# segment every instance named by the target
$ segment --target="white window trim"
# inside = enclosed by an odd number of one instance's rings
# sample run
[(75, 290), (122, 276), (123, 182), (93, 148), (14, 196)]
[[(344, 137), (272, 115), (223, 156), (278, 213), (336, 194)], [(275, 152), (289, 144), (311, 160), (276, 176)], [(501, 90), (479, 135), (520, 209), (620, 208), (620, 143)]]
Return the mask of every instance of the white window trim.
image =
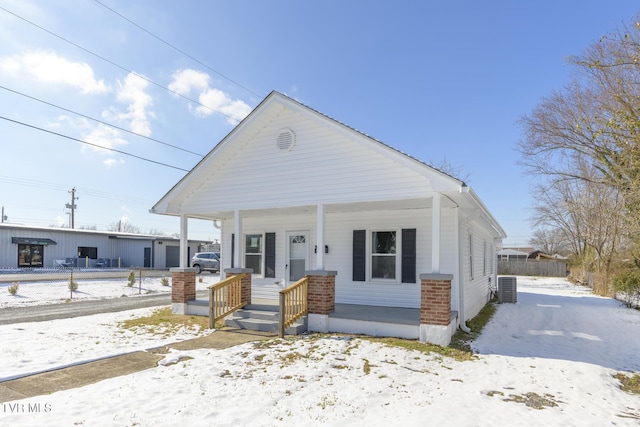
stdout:
[[(367, 281), (371, 283), (396, 284), (401, 284), (401, 251), (402, 245), (401, 238), (402, 234), (400, 229), (386, 228), (381, 228), (379, 229), (371, 229), (367, 230), (366, 242), (367, 248), (367, 256), (365, 261), (366, 265), (366, 275)], [(379, 278), (372, 278), (372, 259), (374, 255), (372, 252), (372, 234), (375, 232), (396, 232), (396, 253), (392, 256), (395, 256), (395, 278), (391, 279)], [(387, 256), (385, 255), (377, 255), (380, 256)]]
[(469, 236), (469, 266), (470, 280), (474, 280), (474, 256), (473, 245), (474, 243), (473, 234), (470, 233)]
[(243, 233), (242, 240), (242, 247), (241, 245), (242, 253), (242, 262), (243, 268), (247, 268), (246, 263), (246, 256), (258, 256), (257, 253), (246, 254), (246, 237), (252, 235), (257, 235), (261, 236), (262, 248), (259, 254), (261, 258), (260, 265), (261, 269), (261, 273), (252, 273), (252, 276), (259, 278), (264, 278), (265, 270), (265, 232), (247, 232)]
[(483, 275), (487, 275), (487, 243), (486, 239), (484, 240), (483, 241)]

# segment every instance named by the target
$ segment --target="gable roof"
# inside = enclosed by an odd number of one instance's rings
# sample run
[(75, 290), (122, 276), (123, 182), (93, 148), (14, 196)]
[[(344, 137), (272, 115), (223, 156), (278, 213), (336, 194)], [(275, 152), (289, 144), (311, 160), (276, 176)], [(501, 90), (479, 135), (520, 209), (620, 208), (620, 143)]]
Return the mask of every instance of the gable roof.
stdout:
[[(440, 193), (456, 199), (462, 197), (471, 209), (479, 209), (486, 220), (496, 228), (498, 235), (505, 235), (503, 231), (471, 189), (462, 181), (274, 90), (190, 171), (153, 206), (150, 212), (171, 215), (186, 215), (190, 217), (213, 218), (214, 213), (236, 209), (261, 209), (289, 206), (293, 203), (304, 205), (323, 203), (333, 204), (354, 202), (375, 201), (378, 193), (400, 199), (426, 199), (429, 194)], [(288, 159), (276, 157), (274, 145), (268, 145), (270, 152), (265, 149), (266, 144), (273, 144), (275, 132), (282, 128), (294, 127), (298, 126), (306, 139), (306, 157), (302, 157), (303, 150), (295, 146)], [(306, 190), (296, 195), (300, 200), (287, 200), (287, 195), (279, 191), (282, 186), (296, 179), (307, 180), (300, 185)], [(233, 192), (254, 192), (251, 208), (244, 204), (247, 198), (232, 200), (237, 195)], [(339, 174), (349, 169), (359, 172), (352, 179), (339, 179)], [(269, 200), (259, 197), (258, 186), (265, 192), (276, 192)], [(299, 168), (288, 173), (289, 168), (295, 169), (295, 162), (307, 162), (307, 169)], [(355, 164), (344, 161), (355, 153), (359, 161)], [(262, 155), (268, 170), (262, 170), (262, 165), (255, 158)], [(365, 187), (374, 181), (380, 186), (376, 191)], [(247, 183), (247, 175), (255, 176), (255, 183)], [(326, 184), (326, 188), (320, 188), (313, 178)], [(332, 181), (336, 191), (330, 191)], [(215, 201), (212, 192), (221, 199)], [(279, 175), (282, 181), (277, 181)]]

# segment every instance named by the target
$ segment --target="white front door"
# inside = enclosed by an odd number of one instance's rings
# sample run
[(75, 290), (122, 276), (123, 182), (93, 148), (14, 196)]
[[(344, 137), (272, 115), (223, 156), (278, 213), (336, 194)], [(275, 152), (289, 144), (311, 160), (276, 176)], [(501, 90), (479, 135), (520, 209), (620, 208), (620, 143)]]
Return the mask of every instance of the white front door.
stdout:
[(286, 232), (287, 239), (286, 256), (286, 263), (285, 273), (286, 285), (293, 283), (303, 277), (307, 269), (309, 257), (309, 233), (305, 231)]

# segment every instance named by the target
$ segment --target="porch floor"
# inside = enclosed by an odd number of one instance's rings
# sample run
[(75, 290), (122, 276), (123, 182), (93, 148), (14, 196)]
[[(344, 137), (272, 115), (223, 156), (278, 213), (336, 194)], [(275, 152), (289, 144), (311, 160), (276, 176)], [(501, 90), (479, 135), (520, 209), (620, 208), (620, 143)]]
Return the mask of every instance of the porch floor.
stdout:
[[(335, 303), (335, 310), (329, 313), (329, 318), (334, 319), (357, 320), (362, 321), (408, 325), (420, 325), (420, 309), (363, 305), (349, 304), (343, 304)], [(253, 298), (251, 304), (244, 308), (249, 309), (258, 309), (268, 311), (278, 311), (278, 301), (276, 300)], [(199, 295), (195, 301), (190, 301), (189, 304), (197, 305), (208, 306), (208, 295), (204, 298)]]

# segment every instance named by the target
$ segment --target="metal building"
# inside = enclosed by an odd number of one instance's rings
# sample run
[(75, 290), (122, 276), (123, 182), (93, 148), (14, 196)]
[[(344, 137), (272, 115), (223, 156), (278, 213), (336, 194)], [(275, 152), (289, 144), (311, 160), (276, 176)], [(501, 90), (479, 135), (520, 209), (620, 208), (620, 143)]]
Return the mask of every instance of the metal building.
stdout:
[[(102, 231), (69, 229), (49, 227), (34, 227), (4, 223), (0, 223), (0, 268), (50, 268), (63, 267), (96, 268), (121, 268), (138, 267), (164, 269), (179, 266), (180, 239), (162, 236)], [(189, 258), (203, 246), (212, 242), (188, 241)]]

